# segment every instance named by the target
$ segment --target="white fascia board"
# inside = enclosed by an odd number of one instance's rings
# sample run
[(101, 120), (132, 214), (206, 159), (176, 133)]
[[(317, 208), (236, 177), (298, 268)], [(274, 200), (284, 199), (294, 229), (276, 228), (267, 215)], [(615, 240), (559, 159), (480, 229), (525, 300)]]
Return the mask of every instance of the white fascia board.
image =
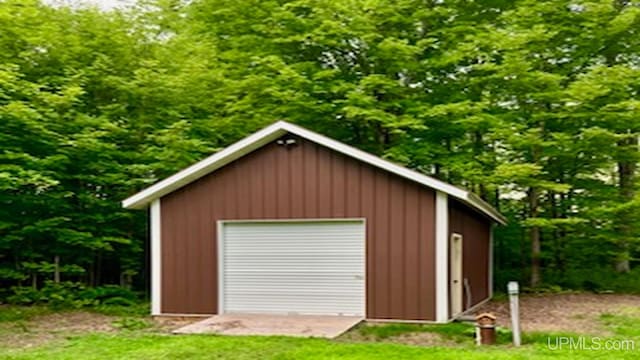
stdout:
[(475, 208), (479, 210), (490, 217), (494, 220), (502, 225), (507, 225), (507, 219), (497, 211), (493, 207), (487, 203), (474, 193), (467, 191), (467, 195), (465, 199), (468, 204)]
[(140, 209), (146, 206), (152, 201), (165, 195), (243, 156), (253, 151), (278, 138), (286, 132), (283, 128), (280, 121), (243, 139), (205, 159), (149, 187), (122, 201), (123, 208)]

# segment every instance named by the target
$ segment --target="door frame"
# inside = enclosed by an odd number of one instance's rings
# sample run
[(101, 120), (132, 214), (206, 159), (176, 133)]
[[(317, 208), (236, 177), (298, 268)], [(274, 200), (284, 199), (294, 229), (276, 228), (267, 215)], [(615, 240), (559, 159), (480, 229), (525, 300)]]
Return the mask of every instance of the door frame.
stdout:
[(464, 278), (463, 271), (463, 249), (464, 238), (462, 234), (458, 233), (451, 233), (449, 241), (449, 267), (450, 277), (449, 286), (450, 300), (451, 318), (456, 317), (464, 311), (463, 297), (464, 293), (463, 282)]
[(362, 317), (367, 319), (367, 292), (368, 288), (367, 283), (367, 265), (368, 261), (367, 256), (367, 222), (365, 217), (360, 218), (297, 218), (275, 219), (245, 219), (217, 220), (216, 225), (217, 243), (215, 246), (217, 253), (216, 255), (218, 276), (217, 297), (218, 301), (217, 314), (220, 315), (225, 313), (224, 306), (224, 259), (223, 255), (224, 247), (224, 225), (231, 223), (305, 223), (348, 222), (361, 222), (363, 229), (363, 276), (363, 285), (364, 290), (362, 307), (363, 311)]

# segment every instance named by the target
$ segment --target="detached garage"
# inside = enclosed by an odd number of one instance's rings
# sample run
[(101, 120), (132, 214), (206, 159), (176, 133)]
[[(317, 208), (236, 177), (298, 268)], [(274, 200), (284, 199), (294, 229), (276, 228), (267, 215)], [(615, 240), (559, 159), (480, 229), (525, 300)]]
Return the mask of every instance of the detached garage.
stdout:
[(292, 124), (280, 121), (122, 201), (125, 208), (151, 209), (152, 315), (209, 315), (231, 313), (296, 314), (350, 316), (377, 319), (445, 322), (491, 297), (492, 279), (492, 224), (505, 222), (504, 218), (489, 205), (468, 191), (405, 168)]

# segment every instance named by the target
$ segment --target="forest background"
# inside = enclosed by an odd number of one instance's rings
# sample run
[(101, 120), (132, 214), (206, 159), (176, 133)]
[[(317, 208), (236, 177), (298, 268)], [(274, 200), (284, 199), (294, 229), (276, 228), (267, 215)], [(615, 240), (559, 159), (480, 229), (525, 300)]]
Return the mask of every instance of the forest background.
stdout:
[(47, 288), (84, 289), (113, 284), (143, 292), (148, 285), (147, 213), (121, 209), (120, 201), (139, 190), (277, 120), (285, 119), (421, 172), (472, 190), (508, 217), (509, 225), (496, 228), (494, 285), (501, 291), (508, 280), (519, 280), (532, 288), (640, 292), (640, 200), (638, 174), (640, 122), (640, 4), (633, 1), (595, 1), (303, 0), (295, 1), (247, 0), (143, 1), (126, 8), (107, 11), (85, 6), (50, 6), (34, 0), (1, 0), (0, 5), (0, 299), (36, 301)]

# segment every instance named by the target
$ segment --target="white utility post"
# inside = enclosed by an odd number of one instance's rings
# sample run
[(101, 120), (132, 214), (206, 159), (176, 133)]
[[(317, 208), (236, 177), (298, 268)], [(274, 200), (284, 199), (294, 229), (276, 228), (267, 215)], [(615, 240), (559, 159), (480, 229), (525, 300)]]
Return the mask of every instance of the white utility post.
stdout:
[(521, 344), (519, 310), (519, 301), (518, 297), (519, 289), (518, 283), (514, 281), (508, 282), (508, 291), (510, 302), (511, 321), (512, 325), (513, 341), (514, 346), (520, 346)]

